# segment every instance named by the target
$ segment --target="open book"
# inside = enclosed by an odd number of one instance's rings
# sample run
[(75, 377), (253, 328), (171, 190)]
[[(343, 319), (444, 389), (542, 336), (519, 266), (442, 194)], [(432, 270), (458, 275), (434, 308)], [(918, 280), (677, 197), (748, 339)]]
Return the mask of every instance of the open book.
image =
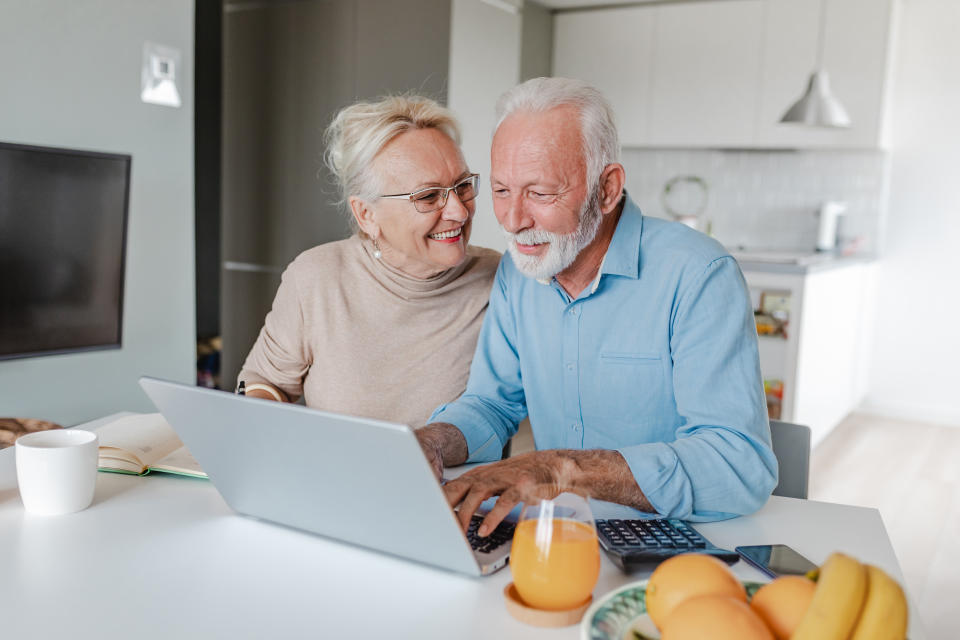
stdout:
[(99, 457), (98, 466), (101, 471), (144, 475), (152, 471), (172, 473), (201, 478), (208, 477), (160, 413), (130, 415), (111, 422), (95, 430), (99, 438)]

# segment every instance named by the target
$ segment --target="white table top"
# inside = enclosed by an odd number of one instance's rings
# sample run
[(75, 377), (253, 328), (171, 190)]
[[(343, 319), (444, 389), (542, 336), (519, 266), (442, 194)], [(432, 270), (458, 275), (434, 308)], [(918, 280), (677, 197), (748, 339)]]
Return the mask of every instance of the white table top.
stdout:
[[(13, 638), (274, 638), (437, 638), (579, 638), (579, 625), (556, 630), (531, 627), (512, 619), (503, 605), (502, 588), (511, 580), (509, 568), (483, 578), (466, 577), (234, 514), (208, 481), (161, 474), (142, 477), (100, 473), (93, 506), (82, 512), (48, 518), (24, 513), (16, 486), (14, 450), (0, 450), (0, 601), (3, 611), (2, 636)], [(786, 543), (818, 564), (837, 549), (884, 568), (903, 583), (901, 571), (878, 512), (873, 509), (773, 497), (761, 511), (748, 517), (696, 526), (713, 543), (727, 548), (747, 544)], [(620, 585), (648, 577), (647, 573), (624, 575), (604, 555), (600, 577), (594, 594), (597, 598)], [(762, 575), (740, 561), (733, 568), (742, 578), (763, 581)], [(597, 502), (595, 517), (612, 517), (624, 508)], [(910, 639), (924, 638), (913, 607)]]

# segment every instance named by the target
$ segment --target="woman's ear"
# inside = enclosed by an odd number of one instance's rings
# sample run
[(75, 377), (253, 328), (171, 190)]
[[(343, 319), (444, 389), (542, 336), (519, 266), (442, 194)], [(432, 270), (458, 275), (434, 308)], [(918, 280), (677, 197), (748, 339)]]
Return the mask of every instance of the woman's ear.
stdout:
[(367, 202), (355, 196), (350, 196), (348, 202), (352, 213), (360, 229), (370, 237), (375, 239), (379, 237), (380, 233), (380, 228), (375, 218), (375, 213)]

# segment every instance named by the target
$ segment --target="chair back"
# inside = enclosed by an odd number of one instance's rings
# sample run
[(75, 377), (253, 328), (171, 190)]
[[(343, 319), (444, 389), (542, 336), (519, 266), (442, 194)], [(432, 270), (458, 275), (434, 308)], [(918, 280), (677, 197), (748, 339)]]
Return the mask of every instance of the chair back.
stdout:
[(773, 495), (806, 499), (808, 494), (809, 475), (811, 444), (811, 431), (809, 427), (777, 420), (770, 420), (772, 448), (779, 464), (779, 483), (773, 491)]

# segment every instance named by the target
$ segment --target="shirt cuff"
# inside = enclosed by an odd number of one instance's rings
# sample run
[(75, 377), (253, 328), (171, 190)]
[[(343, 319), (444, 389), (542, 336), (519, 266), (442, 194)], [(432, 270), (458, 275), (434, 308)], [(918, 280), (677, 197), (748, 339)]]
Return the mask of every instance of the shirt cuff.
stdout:
[(442, 422), (454, 425), (463, 435), (467, 443), (468, 451), (467, 463), (496, 461), (501, 459), (503, 446), (495, 430), (489, 425), (480, 412), (461, 403), (451, 403), (440, 407), (430, 416), (429, 423)]
[(707, 522), (734, 518), (738, 514), (719, 511), (695, 511), (692, 481), (688, 475), (680, 457), (669, 443), (649, 443), (616, 449), (625, 459), (640, 489), (658, 514), (664, 517)]
[(689, 483), (681, 481), (676, 475), (684, 473), (681, 462), (675, 451), (667, 443), (649, 443), (616, 449), (625, 459), (639, 487), (659, 515), (674, 518), (686, 518), (693, 512), (693, 498)]

